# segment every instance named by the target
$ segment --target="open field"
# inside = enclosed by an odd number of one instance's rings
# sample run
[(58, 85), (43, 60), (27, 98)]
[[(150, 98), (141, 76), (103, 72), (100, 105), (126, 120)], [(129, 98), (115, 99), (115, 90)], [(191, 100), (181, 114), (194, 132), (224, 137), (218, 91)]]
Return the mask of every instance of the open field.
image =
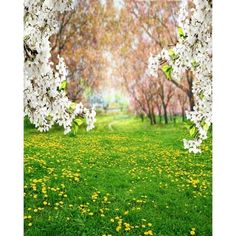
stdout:
[(25, 182), (24, 186), (25, 196), (25, 236), (76, 236), (127, 235), (185, 236), (189, 235), (208, 236), (212, 234), (211, 223), (212, 177), (211, 139), (204, 144), (202, 154), (190, 154), (182, 148), (182, 140), (187, 134), (182, 123), (163, 125), (150, 126), (148, 121), (142, 122), (137, 118), (127, 115), (97, 117), (96, 130), (89, 132), (83, 130), (75, 137), (65, 136), (61, 129), (56, 128), (47, 133), (40, 133), (36, 130), (25, 126)]

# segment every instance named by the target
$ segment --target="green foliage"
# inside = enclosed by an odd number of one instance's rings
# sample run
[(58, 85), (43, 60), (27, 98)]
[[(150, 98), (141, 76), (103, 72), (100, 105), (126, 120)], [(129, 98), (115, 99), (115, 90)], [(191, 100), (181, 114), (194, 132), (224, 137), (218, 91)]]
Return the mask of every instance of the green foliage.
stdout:
[(204, 99), (204, 93), (202, 91), (199, 95), (200, 99)]
[(79, 125), (80, 127), (83, 123), (85, 121), (81, 118), (75, 118), (72, 123), (71, 134), (72, 132), (73, 136), (76, 136), (77, 135), (79, 130)]
[(24, 128), (29, 128), (27, 129), (31, 128), (29, 129), (35, 128), (34, 124), (31, 123), (28, 117), (24, 117)]
[(76, 118), (76, 120), (75, 118), (73, 122), (76, 123), (77, 126), (81, 126), (83, 124), (84, 120), (81, 118)]
[(191, 63), (195, 70), (197, 67), (198, 65), (199, 67), (199, 63), (198, 62), (194, 60), (192, 63)]
[(171, 80), (171, 74), (173, 70), (172, 66), (167, 65), (163, 65), (165, 66), (162, 66), (162, 70), (165, 74), (167, 78), (167, 79)]
[(178, 57), (173, 49), (171, 49), (167, 52), (169, 52), (169, 56), (170, 56), (172, 60), (176, 60)]
[(78, 131), (79, 129), (77, 124), (73, 122), (72, 124), (71, 131), (74, 136), (78, 134)]
[(59, 87), (59, 91), (66, 90), (67, 86), (67, 81), (65, 80), (63, 81), (62, 81)]
[(74, 111), (76, 107), (76, 103), (72, 102), (68, 108), (67, 107), (67, 111), (70, 113), (74, 113), (72, 112)]
[(202, 121), (201, 124), (203, 128), (207, 133), (208, 129), (209, 131), (210, 125), (204, 121)]
[(196, 137), (196, 136), (198, 132), (197, 127), (196, 129), (195, 125), (192, 125), (190, 129), (189, 128), (189, 133), (191, 137)]
[(195, 138), (197, 136), (198, 132), (198, 131), (194, 123), (188, 120), (185, 122), (185, 128), (189, 131), (189, 135), (193, 138)]
[(181, 27), (178, 27), (177, 30), (178, 30), (178, 34), (180, 38), (186, 38), (187, 37), (184, 31)]
[(51, 119), (53, 118), (51, 114), (50, 114), (45, 118), (49, 121), (53, 120)]

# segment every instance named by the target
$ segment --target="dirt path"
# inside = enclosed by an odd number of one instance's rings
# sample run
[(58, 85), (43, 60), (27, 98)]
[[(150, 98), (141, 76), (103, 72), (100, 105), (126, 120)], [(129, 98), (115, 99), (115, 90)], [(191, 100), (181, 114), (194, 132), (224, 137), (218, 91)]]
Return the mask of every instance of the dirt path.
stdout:
[(118, 123), (122, 120), (124, 120), (130, 117), (126, 115), (125, 115), (121, 117), (119, 117), (119, 118), (114, 120), (109, 123), (108, 122), (108, 127), (110, 131), (114, 131), (113, 127), (112, 126), (116, 123)]
[(108, 125), (109, 130), (114, 131), (114, 129), (112, 128), (112, 124), (113, 126), (115, 122), (116, 124), (117, 120), (114, 121), (110, 122)]

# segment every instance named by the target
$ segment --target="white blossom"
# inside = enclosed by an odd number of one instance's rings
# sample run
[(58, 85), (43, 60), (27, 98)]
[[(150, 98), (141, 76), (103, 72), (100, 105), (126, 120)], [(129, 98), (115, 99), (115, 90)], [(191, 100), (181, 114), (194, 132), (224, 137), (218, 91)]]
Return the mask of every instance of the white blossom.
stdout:
[(172, 77), (177, 80), (181, 79), (183, 73), (188, 70), (192, 71), (194, 76), (192, 92), (193, 92), (195, 105), (192, 111), (187, 112), (187, 118), (193, 122), (197, 130), (196, 137), (192, 140), (184, 140), (184, 147), (191, 152), (196, 153), (200, 152), (200, 146), (203, 140), (207, 138), (207, 133), (212, 121), (212, 9), (211, 0), (193, 0), (194, 6), (189, 12), (188, 9), (188, 5), (186, 0), (182, 0), (178, 18), (178, 24), (182, 34), (179, 35), (178, 42), (172, 50), (176, 56), (173, 60), (170, 56), (167, 49), (163, 49), (159, 55), (151, 57), (149, 61), (149, 70), (153, 75), (157, 73), (158, 63), (160, 64), (160, 61), (166, 61), (167, 65), (172, 66)]
[(60, 90), (60, 86), (63, 81), (66, 81), (67, 69), (62, 57), (58, 57), (59, 61), (57, 65), (53, 65), (50, 61), (51, 53), (50, 55), (51, 47), (49, 37), (57, 31), (57, 27), (56, 16), (57, 12), (61, 12), (66, 10), (70, 10), (73, 3), (68, 0), (24, 0), (24, 49), (25, 53), (24, 76), (24, 113), (35, 126), (41, 131), (48, 131), (54, 123), (56, 123), (64, 127), (66, 133), (71, 132), (71, 122), (78, 116), (85, 117), (87, 125), (87, 130), (93, 129), (96, 115), (95, 110), (85, 108), (81, 103), (75, 105), (67, 98), (66, 93), (62, 90)]

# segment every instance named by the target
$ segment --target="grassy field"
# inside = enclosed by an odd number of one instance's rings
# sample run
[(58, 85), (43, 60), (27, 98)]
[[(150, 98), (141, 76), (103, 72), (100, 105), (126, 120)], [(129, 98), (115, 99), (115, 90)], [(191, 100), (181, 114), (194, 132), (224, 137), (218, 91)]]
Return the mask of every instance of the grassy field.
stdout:
[(77, 137), (65, 136), (62, 130), (55, 128), (48, 133), (40, 133), (36, 130), (25, 126), (25, 182), (24, 186), (25, 198), (25, 236), (74, 236), (129, 235), (185, 236), (189, 235), (208, 236), (212, 235), (211, 223), (212, 179), (211, 139), (203, 145), (203, 153), (196, 155), (187, 153), (182, 146), (182, 140), (187, 134), (182, 123), (152, 126), (146, 121), (142, 123), (139, 119), (126, 115), (98, 117), (95, 131), (88, 132), (81, 130)]

